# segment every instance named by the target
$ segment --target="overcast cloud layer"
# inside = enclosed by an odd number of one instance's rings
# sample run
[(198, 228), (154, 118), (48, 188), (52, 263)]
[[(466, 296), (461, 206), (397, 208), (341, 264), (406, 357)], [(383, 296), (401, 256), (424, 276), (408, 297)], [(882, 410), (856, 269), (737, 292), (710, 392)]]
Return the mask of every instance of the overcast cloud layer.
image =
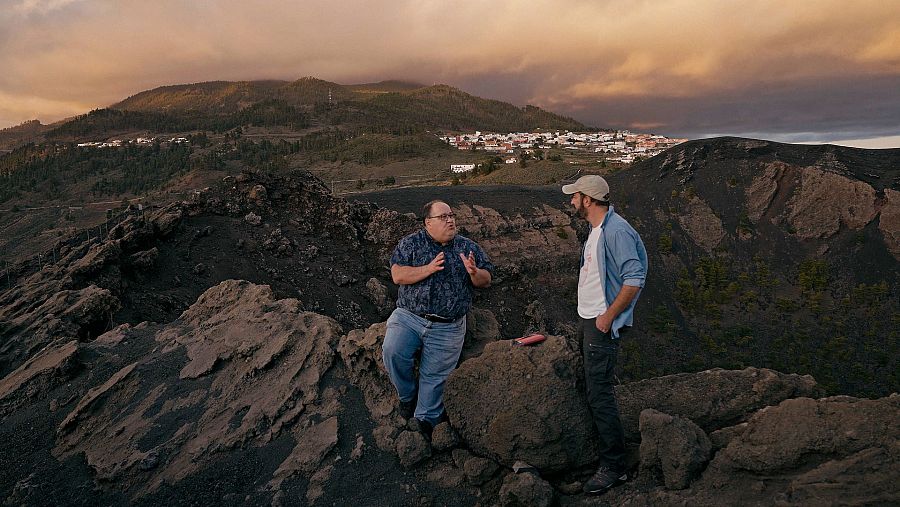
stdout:
[(476, 95), (543, 107), (600, 127), (618, 127), (688, 137), (735, 134), (793, 141), (826, 141), (894, 136), (900, 133), (900, 1), (777, 0), (539, 1), (274, 1), (0, 0), (0, 128), (34, 118), (47, 122), (113, 103), (138, 92), (161, 85), (214, 80), (295, 79), (306, 75), (346, 84), (392, 79), (451, 84)]

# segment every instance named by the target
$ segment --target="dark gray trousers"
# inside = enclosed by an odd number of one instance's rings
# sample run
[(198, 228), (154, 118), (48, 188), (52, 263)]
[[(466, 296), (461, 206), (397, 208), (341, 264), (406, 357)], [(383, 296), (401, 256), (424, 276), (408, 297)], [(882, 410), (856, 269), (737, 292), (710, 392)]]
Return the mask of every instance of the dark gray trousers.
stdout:
[(596, 328), (595, 319), (580, 319), (580, 333), (582, 337), (582, 347), (587, 399), (600, 440), (599, 452), (601, 464), (623, 472), (625, 453), (624, 436), (614, 391), (615, 379), (614, 375), (619, 347), (619, 340), (613, 339), (609, 333), (603, 333)]

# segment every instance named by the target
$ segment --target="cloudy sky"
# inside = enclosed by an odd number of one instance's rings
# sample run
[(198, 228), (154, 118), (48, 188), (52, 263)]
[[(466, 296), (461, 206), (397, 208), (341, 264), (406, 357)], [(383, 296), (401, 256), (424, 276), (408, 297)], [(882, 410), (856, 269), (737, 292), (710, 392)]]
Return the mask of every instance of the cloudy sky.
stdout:
[(728, 134), (796, 142), (839, 141), (872, 147), (900, 146), (900, 0), (770, 0), (505, 0), (323, 1), (225, 0), (0, 0), (0, 128), (37, 118), (46, 123), (116, 102), (139, 91), (162, 85), (214, 80), (295, 79), (306, 75), (346, 84), (394, 79), (449, 84), (480, 96), (542, 107), (599, 127), (626, 128), (692, 138)]

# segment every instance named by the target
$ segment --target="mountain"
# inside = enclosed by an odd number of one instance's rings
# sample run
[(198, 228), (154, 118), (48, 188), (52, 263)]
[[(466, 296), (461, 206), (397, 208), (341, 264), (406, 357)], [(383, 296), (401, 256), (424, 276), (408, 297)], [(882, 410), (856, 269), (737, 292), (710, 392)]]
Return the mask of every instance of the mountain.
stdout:
[(409, 91), (425, 87), (426, 86), (418, 83), (394, 80), (388, 80), (379, 82), (348, 85), (346, 87), (356, 92), (367, 93), (379, 93), (400, 92)]
[(218, 81), (164, 86), (138, 93), (107, 107), (50, 125), (30, 122), (0, 131), (0, 149), (10, 150), (30, 142), (94, 141), (115, 136), (143, 133), (181, 133), (195, 131), (222, 132), (241, 127), (255, 126), (269, 128), (278, 127), (304, 133), (337, 129), (354, 135), (365, 132), (407, 135), (438, 130), (462, 130), (529, 131), (539, 129), (584, 131), (590, 128), (572, 119), (529, 105), (522, 108), (504, 102), (477, 97), (446, 85), (423, 86), (415, 83), (395, 81), (350, 85), (343, 85), (310, 77), (293, 81)]
[(44, 133), (54, 127), (48, 125), (44, 125), (38, 120), (29, 120), (19, 125), (2, 129), (0, 129), (0, 152), (5, 150), (8, 151), (29, 142), (42, 141)]
[(312, 124), (406, 132), (434, 129), (475, 129), (503, 131), (532, 130), (539, 128), (554, 129), (585, 130), (586, 126), (571, 119), (547, 112), (533, 106), (521, 108), (499, 101), (479, 98), (446, 85), (425, 86), (395, 81), (346, 86), (308, 77), (291, 82), (279, 81), (212, 82), (161, 87), (142, 92), (109, 107), (114, 110), (153, 114), (186, 115), (209, 117), (210, 126), (218, 127), (224, 118), (267, 104), (271, 107), (296, 108), (297, 113), (309, 118)]

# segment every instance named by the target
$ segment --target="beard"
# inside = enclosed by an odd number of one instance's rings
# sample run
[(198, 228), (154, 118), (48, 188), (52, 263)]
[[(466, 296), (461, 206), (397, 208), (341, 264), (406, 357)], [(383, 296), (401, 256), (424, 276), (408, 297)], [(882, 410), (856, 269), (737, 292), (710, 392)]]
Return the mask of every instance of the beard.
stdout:
[(579, 203), (579, 204), (575, 205), (575, 210), (577, 214), (580, 218), (585, 219), (587, 218), (587, 211), (583, 204)]

